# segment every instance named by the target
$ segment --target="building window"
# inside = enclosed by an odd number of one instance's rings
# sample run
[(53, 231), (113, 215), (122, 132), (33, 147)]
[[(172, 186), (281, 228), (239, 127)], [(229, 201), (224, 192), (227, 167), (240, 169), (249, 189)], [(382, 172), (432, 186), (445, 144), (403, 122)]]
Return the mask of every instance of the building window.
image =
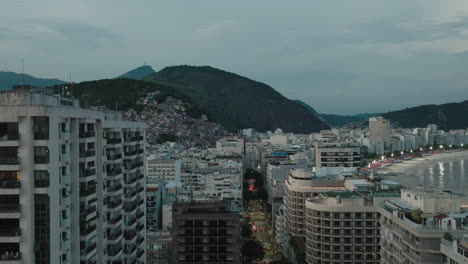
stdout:
[(34, 197), (35, 203), (34, 207), (35, 213), (34, 215), (35, 219), (35, 243), (36, 247), (35, 254), (35, 264), (46, 264), (50, 263), (50, 213), (50, 207), (49, 198), (47, 194), (35, 194)]
[(49, 118), (47, 117), (33, 117), (33, 123), (34, 139), (37, 140), (48, 140), (49, 138)]
[(34, 173), (34, 183), (36, 188), (44, 188), (49, 187), (49, 175), (48, 171), (44, 170), (35, 170)]
[(34, 158), (35, 164), (48, 164), (49, 162), (49, 152), (48, 148), (44, 146), (39, 146), (41, 147), (34, 147)]

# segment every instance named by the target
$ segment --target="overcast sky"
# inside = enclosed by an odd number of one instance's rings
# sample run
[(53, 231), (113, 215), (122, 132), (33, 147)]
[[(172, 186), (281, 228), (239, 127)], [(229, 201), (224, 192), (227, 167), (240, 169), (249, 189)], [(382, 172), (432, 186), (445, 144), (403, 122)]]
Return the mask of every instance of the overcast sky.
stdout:
[(77, 81), (111, 78), (145, 63), (158, 70), (166, 66), (185, 64), (192, 65), (208, 65), (236, 73), (268, 84), (290, 99), (301, 99), (323, 113), (348, 114), (389, 111), (422, 104), (457, 102), (468, 99), (468, 0), (442, 0), (357, 0), (347, 1), (329, 0), (260, 1), (187, 0), (155, 1), (102, 0), (98, 1), (45, 0), (41, 1), (0, 0), (0, 68), (15, 71), (21, 71), (20, 61), (24, 56), (26, 72), (35, 76), (68, 79), (68, 73), (72, 71), (72, 80)]

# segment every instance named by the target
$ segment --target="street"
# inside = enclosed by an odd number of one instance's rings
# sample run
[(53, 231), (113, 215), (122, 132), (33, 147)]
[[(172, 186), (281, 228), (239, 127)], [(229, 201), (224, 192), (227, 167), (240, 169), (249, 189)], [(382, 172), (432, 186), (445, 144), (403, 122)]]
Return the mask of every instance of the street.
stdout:
[(245, 205), (244, 212), (244, 216), (252, 227), (253, 235), (255, 239), (261, 242), (265, 250), (265, 256), (263, 260), (264, 262), (268, 263), (274, 260), (278, 259), (272, 250), (274, 247), (273, 243), (274, 241), (272, 234), (271, 223), (271, 217), (266, 212), (266, 204), (262, 201), (254, 200), (249, 202)]

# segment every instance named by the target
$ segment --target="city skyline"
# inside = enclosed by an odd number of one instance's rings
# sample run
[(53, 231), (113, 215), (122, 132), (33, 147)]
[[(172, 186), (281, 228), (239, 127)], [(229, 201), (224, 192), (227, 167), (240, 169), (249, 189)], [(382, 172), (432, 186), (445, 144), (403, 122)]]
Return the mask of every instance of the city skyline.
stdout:
[(391, 111), (419, 105), (458, 102), (468, 97), (467, 78), (464, 74), (468, 26), (467, 19), (468, 4), (462, 1), (452, 1), (449, 5), (436, 1), (424, 1), (377, 3), (368, 0), (349, 3), (302, 2), (295, 5), (280, 2), (239, 3), (220, 3), (212, 1), (197, 3), (174, 2), (168, 3), (143, 2), (139, 5), (118, 1), (111, 6), (105, 3), (63, 3), (56, 1), (33, 3), (25, 1), (10, 1), (2, 3), (1, 20), (1, 49), (8, 50), (0, 59), (0, 68), (7, 66), (10, 71), (21, 72), (21, 58), (25, 59), (25, 72), (38, 77), (57, 78), (68, 81), (70, 71), (74, 81), (79, 81), (112, 78), (145, 63), (159, 70), (166, 66), (185, 64), (194, 65), (208, 65), (245, 76), (268, 84), (290, 99), (301, 99), (322, 113), (350, 114)]

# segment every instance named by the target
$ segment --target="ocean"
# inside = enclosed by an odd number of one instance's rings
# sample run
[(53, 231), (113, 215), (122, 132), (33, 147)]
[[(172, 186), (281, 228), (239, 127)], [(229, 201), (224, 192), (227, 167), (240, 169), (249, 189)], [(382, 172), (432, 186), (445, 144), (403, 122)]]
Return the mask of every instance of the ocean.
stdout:
[(389, 176), (385, 178), (387, 179), (395, 181), (401, 184), (405, 187), (410, 187), (422, 185), (428, 188), (443, 190), (447, 190), (462, 193), (468, 195), (468, 151), (465, 151), (457, 153), (447, 153), (434, 155), (429, 157), (421, 158), (417, 160), (409, 161), (391, 166), (390, 171), (397, 172), (397, 176)]

